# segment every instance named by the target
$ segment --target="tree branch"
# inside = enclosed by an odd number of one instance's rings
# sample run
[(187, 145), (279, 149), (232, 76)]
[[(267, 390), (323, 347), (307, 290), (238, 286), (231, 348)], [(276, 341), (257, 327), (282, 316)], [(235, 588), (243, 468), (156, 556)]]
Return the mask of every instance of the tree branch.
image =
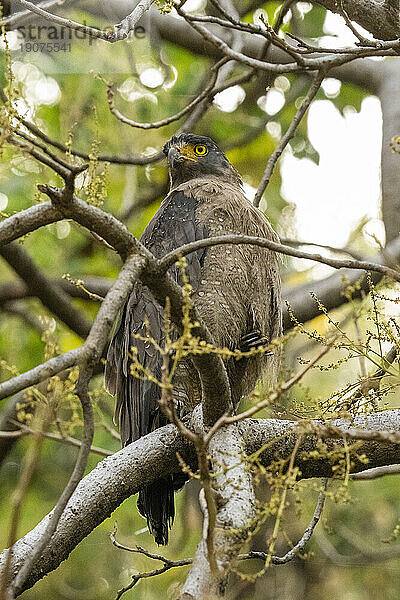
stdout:
[[(360, 298), (363, 292), (370, 292), (368, 278), (358, 271), (347, 269), (341, 272), (336, 273), (322, 280), (304, 284), (288, 290), (284, 298), (289, 303), (291, 310), (299, 322), (306, 322), (321, 314), (318, 305), (310, 294), (311, 290), (328, 311), (341, 306), (348, 301), (344, 294), (345, 289), (349, 286), (356, 286), (352, 294), (352, 298)], [(374, 262), (384, 264), (389, 260), (394, 266), (400, 259), (400, 236), (387, 245), (384, 251), (374, 257)], [(284, 309), (283, 317), (284, 331), (295, 326), (288, 311)], [(371, 278), (374, 285), (382, 279), (381, 273), (371, 271)]]
[[(65, 560), (74, 547), (108, 516), (124, 500), (144, 486), (165, 475), (180, 470), (176, 452), (195, 470), (195, 453), (193, 447), (179, 434), (173, 425), (167, 425), (151, 433), (104, 460), (79, 483), (62, 516), (58, 527), (50, 543), (44, 548), (40, 562), (36, 564), (25, 584), (25, 590)], [(293, 451), (296, 435), (292, 431), (297, 427), (295, 422), (272, 419), (261, 420), (249, 419), (237, 425), (240, 436), (244, 441), (246, 453), (250, 455), (258, 451), (263, 464), (268, 465), (278, 456), (282, 459), (288, 458)], [(297, 455), (302, 477), (332, 477), (332, 460), (327, 456), (315, 457), (318, 441), (317, 435), (305, 434)], [(364, 441), (357, 452), (366, 456), (370, 467), (400, 463), (400, 444), (395, 444)], [(355, 418), (351, 425), (373, 431), (400, 431), (400, 411), (387, 411)], [(48, 516), (30, 532), (14, 545), (12, 573), (16, 573), (41, 536), (49, 520)], [(352, 473), (365, 470), (365, 463), (352, 456)], [(340, 446), (340, 440), (325, 440), (328, 450)], [(341, 420), (333, 423), (345, 430), (348, 422)], [(0, 555), (0, 569), (4, 564), (5, 552)]]
[(301, 104), (284, 135), (272, 154), (268, 159), (262, 178), (255, 194), (253, 202), (257, 208), (268, 185), (277, 161), (289, 142), (293, 137), (297, 128), (318, 91), (325, 76), (325, 71), (319, 71), (316, 74), (309, 89), (307, 94)]
[[(89, 276), (79, 280), (76, 284), (72, 281), (68, 279), (50, 279), (50, 281), (58, 286), (72, 298), (79, 298), (90, 301), (98, 301), (104, 299), (115, 280), (110, 278), (93, 277)], [(26, 284), (20, 280), (4, 283), (0, 288), (0, 305), (6, 302), (27, 298), (31, 296), (31, 292)]]
[[(344, 0), (343, 5), (349, 18), (357, 23), (372, 34), (378, 40), (392, 40), (400, 38), (400, 25), (398, 9), (394, 9), (389, 2), (378, 0), (363, 0), (361, 3), (360, 0)], [(340, 4), (337, 0), (315, 0), (315, 3), (320, 5), (334, 13), (342, 14), (342, 8)]]
[(0, 248), (0, 254), (14, 270), (25, 282), (31, 295), (35, 296), (57, 317), (82, 338), (86, 338), (91, 328), (91, 324), (84, 316), (81, 312), (72, 306), (70, 296), (46, 277), (43, 273), (36, 265), (20, 244), (13, 242)]
[(0, 222), (0, 246), (7, 244), (28, 233), (46, 225), (56, 222), (63, 219), (62, 214), (49, 202), (45, 202), (21, 211), (7, 218)]
[[(216, 495), (217, 509), (217, 516), (213, 536), (215, 557), (217, 565), (217, 571), (213, 572), (204, 532), (203, 537), (198, 546), (191, 570), (181, 591), (181, 599), (198, 598), (206, 598), (212, 591), (217, 595), (219, 590), (225, 588), (227, 575), (233, 562), (239, 553), (250, 532), (249, 525), (254, 522), (255, 514), (255, 498), (251, 474), (241, 457), (243, 452), (243, 440), (239, 430), (234, 424), (215, 432), (209, 443), (209, 451), (215, 475), (213, 486)], [(205, 514), (205, 526), (209, 515)]]
[(62, 371), (75, 365), (82, 355), (82, 347), (70, 351), (66, 353), (51, 359), (24, 373), (14, 377), (0, 384), (0, 400), (21, 391), (57, 374)]
[(199, 249), (221, 244), (252, 244), (260, 247), (264, 247), (276, 252), (295, 257), (308, 259), (325, 264), (337, 269), (346, 268), (375, 272), (386, 275), (400, 282), (400, 271), (394, 269), (377, 263), (347, 259), (336, 259), (296, 249), (265, 238), (237, 234), (216, 236), (191, 242), (172, 251), (162, 258), (159, 262), (160, 268), (166, 270), (174, 264), (180, 255), (185, 256)]

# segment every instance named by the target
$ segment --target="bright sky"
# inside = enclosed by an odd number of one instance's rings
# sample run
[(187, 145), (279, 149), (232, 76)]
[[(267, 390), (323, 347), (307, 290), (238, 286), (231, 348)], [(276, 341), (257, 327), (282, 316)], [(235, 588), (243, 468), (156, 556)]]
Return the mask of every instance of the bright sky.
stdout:
[(344, 246), (351, 232), (364, 216), (375, 220), (368, 225), (368, 231), (382, 237), (382, 228), (379, 221), (381, 129), (382, 119), (380, 104), (377, 98), (370, 97), (363, 100), (360, 113), (349, 107), (342, 115), (330, 100), (315, 101), (309, 109), (307, 124), (310, 142), (319, 154), (319, 165), (307, 158), (298, 159), (288, 150), (281, 159), (282, 188), (281, 192), (285, 200), (296, 205), (297, 228), (299, 239), (330, 245)]
[[(365, 216), (369, 220), (363, 231), (376, 235), (384, 243), (383, 225), (379, 218), (380, 208), (380, 160), (382, 137), (382, 116), (379, 100), (375, 97), (368, 97), (362, 103), (360, 113), (352, 106), (345, 107), (342, 114), (330, 99), (339, 95), (342, 82), (332, 78), (326, 78), (322, 87), (327, 99), (314, 101), (306, 116), (309, 140), (319, 156), (318, 164), (308, 158), (297, 158), (289, 145), (281, 158), (280, 169), (282, 180), (281, 192), (286, 201), (295, 206), (294, 223), (298, 239), (339, 247), (345, 245), (352, 231)], [(329, 47), (351, 45), (355, 38), (341, 17), (328, 12), (324, 25), (324, 34), (319, 43)], [(285, 101), (285, 93), (290, 87), (289, 79), (280, 75), (269, 91), (258, 99), (258, 106), (271, 116), (279, 112)], [(245, 97), (243, 89), (238, 85), (216, 96), (215, 103), (223, 112), (234, 112)], [(282, 133), (280, 123), (272, 120), (267, 126), (269, 133), (279, 142)], [(246, 192), (251, 199), (255, 190), (247, 185)], [(306, 268), (311, 265), (299, 261), (298, 268)], [(281, 232), (286, 236), (292, 232)], [(303, 6), (308, 12), (308, 4)]]
[[(308, 111), (307, 126), (310, 141), (319, 154), (319, 165), (306, 158), (298, 159), (288, 151), (281, 159), (281, 173), (283, 181), (281, 192), (284, 198), (296, 206), (297, 229), (299, 239), (340, 246), (345, 244), (352, 230), (364, 216), (371, 218), (364, 230), (375, 235), (384, 243), (383, 225), (379, 219), (380, 207), (380, 160), (382, 137), (382, 117), (379, 99), (369, 96), (362, 102), (361, 111), (357, 113), (353, 107), (346, 107), (342, 115), (330, 100), (318, 100), (313, 103)], [(320, 43), (327, 46), (351, 45), (355, 39), (341, 17), (328, 12), (324, 24), (325, 36)], [(322, 85), (327, 98), (336, 96), (340, 89), (340, 82), (330, 78)]]

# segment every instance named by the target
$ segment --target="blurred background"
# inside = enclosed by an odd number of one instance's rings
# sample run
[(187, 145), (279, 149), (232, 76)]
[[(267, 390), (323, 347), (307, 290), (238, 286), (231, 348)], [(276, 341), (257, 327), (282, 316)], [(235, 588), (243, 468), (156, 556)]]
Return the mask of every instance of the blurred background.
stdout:
[[(117, 216), (139, 237), (168, 190), (166, 166), (163, 161), (136, 166), (132, 157), (154, 155), (179, 127), (179, 123), (145, 131), (122, 124), (110, 112), (106, 97), (107, 83), (115, 84), (115, 103), (124, 115), (139, 122), (155, 121), (178, 112), (204, 88), (215, 58), (183, 31), (185, 24), (173, 11), (165, 15), (153, 7), (127, 41), (113, 44), (50, 30), (48, 23), (30, 16), (7, 28), (8, 51), (2, 35), (2, 86), (6, 85), (7, 65), (11, 65), (17, 112), (38, 126), (51, 140), (90, 156), (90, 168), (78, 178), (77, 195)], [(374, 58), (348, 64), (328, 76), (276, 168), (261, 205), (281, 238), (336, 247), (357, 256), (372, 257), (399, 234), (399, 221), (392, 218), (393, 199), (399, 195), (400, 157), (391, 147), (391, 138), (400, 134), (400, 123), (397, 117), (400, 82), (399, 58)], [(335, 600), (398, 599), (400, 571), (398, 475), (368, 481), (332, 482), (326, 509), (305, 556), (283, 566), (273, 567), (254, 583), (232, 576), (230, 598), (314, 600), (327, 596)], [(247, 196), (252, 199), (270, 155), (288, 127), (310, 84), (306, 76), (281, 75), (268, 81), (259, 77), (218, 94), (207, 114), (194, 130), (217, 141), (242, 176)], [(158, 552), (132, 497), (86, 539), (57, 570), (24, 594), (25, 600), (107, 600), (137, 572), (157, 568), (148, 558), (115, 549), (107, 535), (118, 521), (118, 539), (129, 545), (137, 544)], [(0, 260), (0, 373), (2, 380), (80, 345), (82, 339), (32, 295), (6, 262)], [(40, 270), (70, 291), (75, 305), (92, 321), (99, 307), (95, 297), (73, 292), (70, 281), (85, 280), (85, 286), (101, 295), (121, 268), (118, 256), (76, 225), (65, 220), (29, 234), (20, 242)], [(348, 360), (339, 349), (326, 360), (336, 368), (311, 371), (300, 385), (263, 415), (290, 418), (336, 413), (332, 407), (347, 387), (375, 367), (367, 358)], [(51, 389), (11, 398), (0, 419), (19, 419), (32, 428), (51, 412), (50, 432), (81, 438), (80, 406), (72, 394), (74, 373), (67, 380), (55, 382)], [(54, 505), (73, 468), (78, 449), (55, 440), (45, 438), (36, 472), (25, 500), (18, 536), (31, 529)], [(45, 199), (37, 192), (37, 183), (60, 184), (53, 172), (14, 149), (3, 147), (0, 168), (0, 219)], [(376, 326), (376, 314), (385, 326), (399, 315), (399, 286), (380, 281), (374, 301), (367, 297), (342, 303), (330, 316), (341, 324), (351, 340), (365, 342)], [(282, 29), (327, 48), (352, 45), (356, 40), (343, 18), (308, 2), (296, 2), (288, 11)], [(178, 559), (192, 556), (202, 533), (196, 481), (177, 494), (177, 517), (165, 556)], [(0, 545), (6, 547), (10, 518), (9, 500), (19, 476), (23, 458), (33, 439), (25, 434), (11, 442), (0, 439)], [(320, 481), (304, 480), (297, 485), (285, 514), (277, 554), (286, 553), (289, 540), (299, 540), (314, 511)], [(92, 390), (97, 422), (94, 444), (101, 450), (91, 456), (88, 471), (108, 452), (118, 451), (120, 443), (112, 421), (114, 400), (105, 392), (100, 374)], [(126, 12), (126, 2), (87, 2), (64, 2), (72, 19), (101, 28), (114, 25)], [(326, 265), (285, 257), (281, 265), (286, 298), (297, 285), (312, 289), (334, 271)], [(123, 597), (146, 600), (173, 598), (187, 571), (184, 567), (140, 583)], [(300, 332), (285, 342), (285, 373), (316, 353), (315, 340)], [(273, 23), (281, 7), (279, 3), (238, 2), (242, 20), (255, 24), (263, 14)], [(398, 377), (388, 377), (376, 401), (381, 408), (399, 407)], [(252, 549), (264, 549), (275, 520), (268, 519), (252, 542)], [(306, 324), (306, 330), (326, 334), (330, 326), (323, 314)], [(187, 0), (185, 10), (202, 15), (207, 8), (205, 0)], [(370, 344), (385, 354), (391, 345), (389, 335)], [(125, 157), (125, 162), (97, 160), (98, 155)], [(15, 15), (17, 4), (3, 2), (6, 14)], [(261, 501), (268, 499), (268, 489), (263, 483), (258, 491)], [(332, 250), (317, 248), (321, 254), (338, 256)], [(239, 566), (254, 572), (258, 565)], [(359, 410), (370, 410), (367, 401)], [(232, 77), (242, 72), (235, 67)]]

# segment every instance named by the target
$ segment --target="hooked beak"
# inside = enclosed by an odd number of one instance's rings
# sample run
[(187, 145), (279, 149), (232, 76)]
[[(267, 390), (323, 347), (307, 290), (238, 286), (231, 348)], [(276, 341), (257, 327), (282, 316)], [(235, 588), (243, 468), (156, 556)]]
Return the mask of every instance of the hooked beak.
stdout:
[(184, 159), (183, 158), (180, 153), (175, 147), (171, 147), (168, 152), (167, 160), (171, 168), (174, 168), (174, 165), (178, 162), (179, 162)]

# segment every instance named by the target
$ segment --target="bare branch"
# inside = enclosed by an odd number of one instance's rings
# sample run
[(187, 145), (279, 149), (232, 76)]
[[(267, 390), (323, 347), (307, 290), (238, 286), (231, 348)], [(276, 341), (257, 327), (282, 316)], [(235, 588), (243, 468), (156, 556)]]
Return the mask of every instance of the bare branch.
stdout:
[(17, 0), (20, 4), (30, 11), (44, 18), (49, 21), (61, 26), (84, 33), (91, 37), (102, 39), (110, 42), (117, 41), (114, 39), (115, 35), (112, 31), (104, 31), (81, 24), (71, 20), (53, 14), (26, 0)]
[(368, 469), (362, 472), (355, 474), (351, 475), (351, 479), (357, 481), (365, 481), (379, 478), (388, 475), (396, 475), (400, 474), (400, 465), (387, 465), (389, 466), (384, 466)]
[(65, 181), (87, 169), (88, 165), (76, 166), (68, 164), (46, 149), (45, 150), (33, 140), (27, 142), (22, 140), (15, 134), (9, 134), (6, 136), (7, 142), (32, 156), (41, 163), (49, 167)]
[(262, 197), (268, 185), (276, 163), (285, 148), (294, 135), (297, 128), (305, 114), (313, 99), (317, 93), (325, 76), (325, 71), (319, 71), (316, 74), (307, 94), (301, 104), (279, 144), (269, 158), (262, 178), (255, 194), (253, 202), (255, 206), (259, 206)]
[(154, 122), (142, 123), (134, 121), (126, 117), (115, 107), (114, 98), (114, 89), (112, 85), (109, 85), (107, 89), (107, 99), (111, 113), (122, 122), (134, 128), (145, 129), (145, 130), (159, 128), (163, 127), (182, 118), (186, 114), (196, 107), (203, 100), (209, 96), (212, 97), (218, 92), (213, 89), (218, 76), (218, 73), (221, 66), (227, 62), (226, 59), (222, 59), (211, 68), (212, 75), (210, 82), (202, 92), (184, 108), (173, 116)]
[(136, 24), (144, 14), (151, 6), (155, 0), (140, 0), (132, 12), (123, 19), (120, 23), (115, 25), (115, 37), (114, 41), (122, 40), (126, 39), (131, 31), (133, 31)]
[(363, 256), (349, 248), (345, 247), (342, 248), (338, 247), (330, 246), (325, 244), (321, 244), (309, 241), (293, 240), (295, 239), (283, 238), (281, 236), (280, 240), (282, 244), (295, 247), (307, 246), (311, 246), (326, 249), (336, 254), (346, 254), (350, 256), (354, 259), (359, 261), (363, 260)]
[(215, 475), (215, 481), (213, 485), (216, 495), (218, 508), (214, 533), (214, 548), (217, 570), (213, 570), (206, 541), (206, 532), (203, 533), (203, 538), (198, 546), (191, 570), (181, 591), (181, 598), (203, 598), (212, 591), (216, 593), (218, 589), (223, 589), (226, 583), (226, 577), (232, 562), (238, 555), (241, 548), (249, 534), (249, 525), (254, 521), (255, 513), (255, 499), (251, 475), (241, 458), (243, 450), (243, 439), (235, 424), (215, 432), (209, 443), (209, 451)]
[[(117, 523), (110, 534), (110, 538), (114, 546), (124, 551), (135, 553), (142, 554), (151, 559), (160, 561), (164, 563), (164, 569), (158, 569), (144, 574), (140, 573), (132, 577), (132, 583), (128, 586), (120, 590), (118, 598), (124, 593), (130, 589), (143, 577), (151, 577), (162, 573), (171, 568), (189, 565), (193, 563), (193, 558), (174, 560), (169, 559), (161, 555), (152, 553), (137, 545), (133, 548), (120, 543), (116, 539)], [(275, 565), (286, 564), (295, 558), (304, 548), (310, 539), (321, 517), (325, 502), (326, 496), (327, 479), (323, 479), (323, 490), (319, 493), (317, 504), (312, 518), (300, 540), (283, 556), (271, 555), (271, 563)], [(251, 551), (246, 554), (242, 554), (238, 556), (238, 560), (257, 559), (266, 560), (268, 556), (267, 552), (259, 551)]]
[[(50, 543), (43, 551), (40, 564), (35, 567), (24, 587), (30, 587), (39, 579), (59, 565), (68, 555), (74, 547), (100, 523), (126, 498), (154, 480), (180, 469), (176, 453), (180, 454), (186, 463), (195, 468), (195, 451), (171, 424), (155, 431), (111, 456), (106, 458), (81, 481), (71, 499)], [(246, 453), (250, 455), (257, 451), (263, 465), (269, 465), (277, 455), (283, 459), (288, 458), (292, 453), (296, 438), (293, 432), (296, 422), (273, 419), (260, 420), (248, 419), (237, 425), (240, 436), (244, 441)], [(317, 436), (305, 434), (298, 452), (298, 463), (302, 477), (331, 477), (333, 464), (329, 457), (314, 457), (319, 444)], [(357, 451), (366, 455), (370, 467), (400, 463), (400, 445), (368, 441), (364, 441)], [(373, 431), (395, 430), (400, 433), (400, 411), (386, 411), (355, 418), (353, 425)], [(16, 544), (13, 557), (12, 572), (17, 572), (19, 567), (35, 546), (48, 522), (48, 516)], [(366, 465), (354, 455), (352, 459), (352, 472), (364, 471)], [(325, 440), (328, 450), (340, 446), (340, 440)], [(342, 428), (346, 421), (342, 420), (333, 422)], [(0, 566), (4, 566), (4, 552), (0, 557)]]
[(298, 250), (267, 239), (258, 237), (233, 234), (213, 237), (195, 241), (180, 247), (164, 256), (159, 262), (159, 265), (162, 270), (166, 270), (174, 264), (180, 255), (185, 256), (199, 249), (220, 244), (251, 244), (270, 249), (270, 250), (299, 258), (303, 258), (326, 264), (334, 268), (348, 268), (366, 271), (374, 271), (386, 275), (400, 282), (400, 271), (375, 263), (367, 261), (360, 261), (345, 259), (336, 259)]
[(187, 14), (180, 8), (176, 6), (177, 11), (203, 38), (214, 46), (224, 55), (230, 58), (257, 70), (266, 71), (270, 73), (277, 73), (303, 72), (327, 70), (350, 62), (357, 58), (361, 58), (371, 56), (391, 56), (395, 54), (399, 44), (398, 40), (391, 41), (385, 49), (367, 47), (357, 49), (357, 52), (351, 52), (347, 53), (345, 48), (341, 54), (322, 54), (319, 56), (305, 57), (301, 64), (297, 61), (286, 63), (273, 63), (257, 59), (231, 49), (227, 43), (221, 38), (212, 33), (209, 28), (203, 26), (196, 22), (198, 19)]
[[(15, 26), (19, 22), (24, 19), (28, 16), (32, 16), (32, 12), (28, 9), (20, 11), (1, 20), (0, 25), (11, 27)], [(46, 9), (51, 8), (56, 5), (59, 6), (64, 4), (66, 0), (49, 0), (46, 2), (42, 2), (38, 4), (39, 8)]]
[(360, 440), (377, 441), (385, 443), (389, 443), (400, 444), (400, 434), (396, 431), (372, 431), (366, 430), (356, 427), (347, 426), (343, 427), (329, 424), (315, 422), (311, 423), (304, 422), (304, 426), (300, 421), (299, 428), (308, 432), (311, 430), (318, 436), (323, 439), (331, 438)]
[(246, 418), (251, 417), (258, 412), (269, 405), (278, 398), (281, 394), (290, 389), (303, 378), (306, 373), (324, 356), (329, 352), (332, 346), (329, 344), (323, 348), (317, 355), (291, 378), (287, 381), (279, 385), (278, 389), (270, 394), (264, 399), (260, 401), (245, 411), (234, 416), (224, 416), (218, 421), (214, 425), (210, 433), (211, 433), (214, 428), (217, 429), (227, 423), (231, 424), (236, 423)]
[[(37, 433), (35, 430), (22, 423), (15, 422), (17, 429), (13, 431), (0, 431), (0, 438), (14, 438)], [(83, 443), (79, 440), (68, 435), (63, 436), (46, 431), (42, 431), (41, 435), (45, 438), (58, 442), (80, 448)], [(92, 445), (89, 451), (104, 457), (111, 456), (114, 452)]]
[(85, 339), (90, 330), (91, 325), (81, 312), (72, 306), (70, 298), (64, 291), (46, 277), (43, 273), (36, 265), (25, 250), (18, 243), (14, 242), (0, 248), (0, 254), (25, 282), (29, 290), (31, 295), (38, 297), (45, 306), (56, 316), (81, 337)]
[[(113, 284), (114, 280), (105, 278), (88, 276), (76, 283), (68, 279), (50, 279), (50, 281), (62, 289), (71, 297), (84, 299), (90, 301), (103, 299)], [(6, 283), (0, 287), (0, 305), (6, 302), (23, 299), (29, 297), (31, 292), (25, 283), (19, 279), (14, 281)]]
[[(272, 556), (271, 559), (272, 564), (279, 565), (288, 563), (296, 557), (304, 548), (307, 543), (310, 539), (313, 533), (315, 528), (319, 521), (324, 507), (326, 496), (327, 479), (323, 479), (323, 491), (320, 492), (315, 510), (313, 516), (302, 537), (293, 548), (282, 557), (276, 556)], [(254, 558), (259, 558), (265, 561), (268, 555), (264, 552), (253, 551), (248, 553), (245, 557)], [(244, 558), (244, 556), (239, 556), (239, 558)]]
[(48, 224), (56, 222), (63, 219), (62, 214), (49, 202), (45, 202), (21, 211), (7, 218), (0, 222), (0, 246), (7, 244), (28, 233)]
[(115, 536), (117, 529), (117, 524), (115, 523), (114, 529), (110, 534), (110, 538), (114, 546), (119, 549), (130, 552), (142, 554), (149, 558), (163, 562), (163, 567), (148, 572), (140, 573), (132, 576), (132, 582), (127, 586), (118, 591), (116, 598), (118, 600), (127, 591), (131, 589), (142, 579), (156, 576), (165, 572), (175, 567), (186, 566), (193, 562), (193, 558), (177, 560), (172, 560), (157, 554), (151, 553), (145, 549), (139, 546), (132, 548), (124, 545), (117, 541)]
[[(168, 14), (162, 15), (157, 11), (152, 11), (152, 26), (156, 28), (160, 36), (164, 40), (189, 50), (195, 54), (216, 58), (220, 58), (225, 55), (220, 49), (205, 40), (203, 36), (194, 30), (183, 20), (179, 21)], [(331, 76), (355, 84), (376, 94), (378, 90), (382, 76), (380, 67), (370, 61), (357, 60), (354, 64), (347, 64), (341, 65), (331, 71)], [(254, 35), (249, 36), (245, 33), (240, 33), (241, 39), (241, 51), (249, 57), (259, 57), (263, 51), (264, 40)], [(288, 56), (282, 49), (272, 46), (269, 50), (268, 55), (270, 62), (275, 64), (288, 62)], [(97, 16), (104, 16), (97, 2), (87, 6), (87, 10)], [(243, 16), (248, 13), (241, 4), (239, 10)], [(222, 36), (225, 42), (231, 43), (224, 30)], [(124, 7), (120, 3), (120, 15), (124, 15)], [(398, 36), (393, 35), (385, 39), (394, 39), (400, 36), (400, 31)], [(210, 31), (217, 31), (211, 24)]]
[(32, 369), (24, 373), (6, 381), (0, 384), (0, 400), (34, 385), (58, 373), (75, 365), (82, 355), (82, 348), (78, 348), (70, 351), (64, 354), (51, 359)]

